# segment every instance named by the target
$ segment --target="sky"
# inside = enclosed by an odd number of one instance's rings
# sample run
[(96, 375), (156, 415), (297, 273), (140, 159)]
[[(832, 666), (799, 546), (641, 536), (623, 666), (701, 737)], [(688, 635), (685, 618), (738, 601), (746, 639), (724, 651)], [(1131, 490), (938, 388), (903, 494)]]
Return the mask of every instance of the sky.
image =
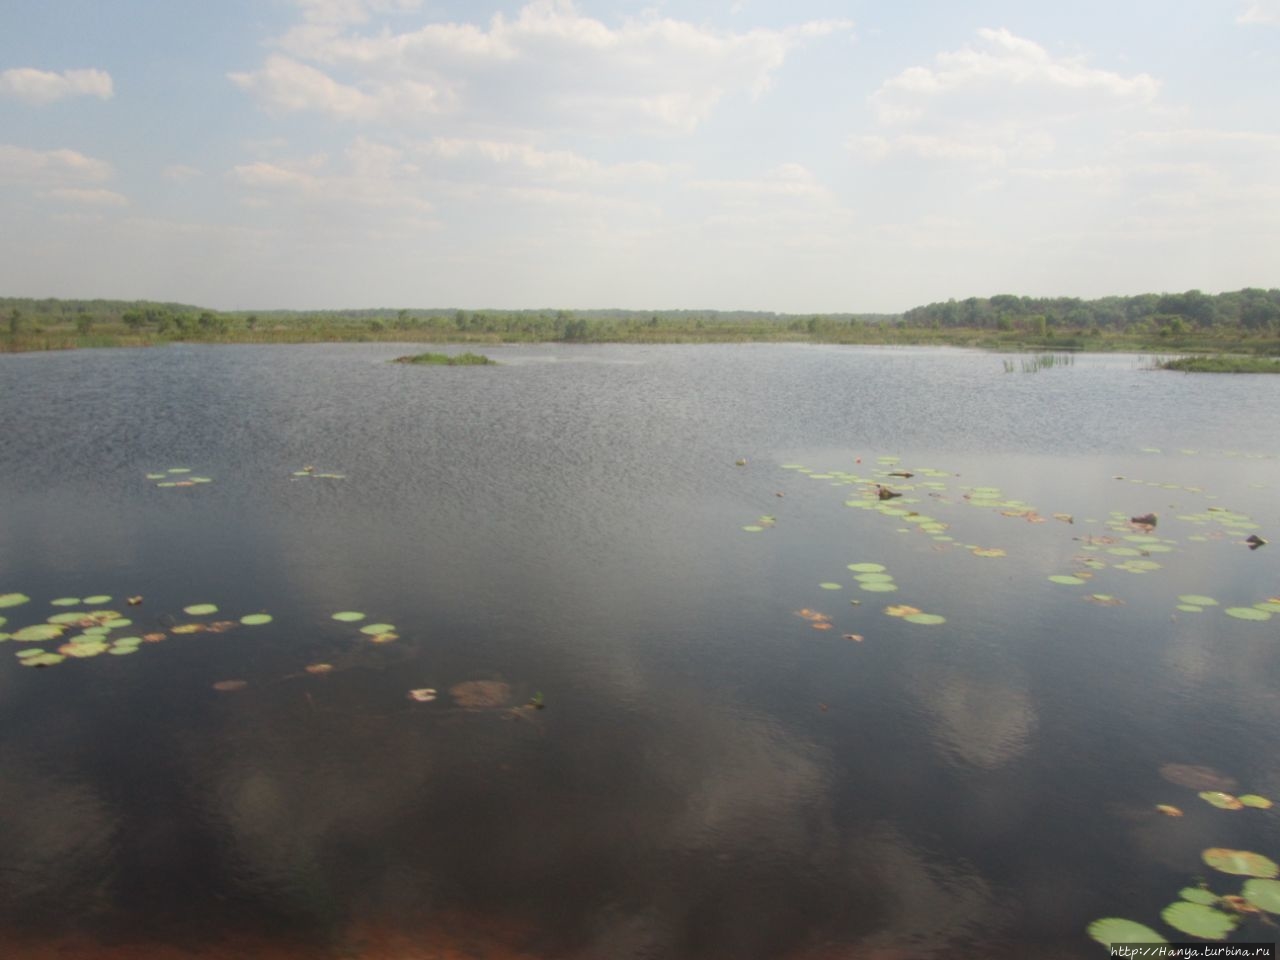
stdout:
[(1280, 286), (1280, 0), (1076, 0), (1071, 4), (1000, 0), (701, 0), (467, 0), (0, 0), (0, 296), (171, 300), (219, 309), (334, 309), (363, 307), (721, 309), (789, 312), (895, 312), (936, 300), (1000, 294), (1085, 296)]

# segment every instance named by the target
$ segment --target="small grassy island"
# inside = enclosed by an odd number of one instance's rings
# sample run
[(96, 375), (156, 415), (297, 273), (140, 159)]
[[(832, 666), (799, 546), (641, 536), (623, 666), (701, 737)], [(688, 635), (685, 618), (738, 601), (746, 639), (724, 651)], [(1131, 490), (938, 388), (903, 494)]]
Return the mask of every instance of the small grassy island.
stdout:
[(1280, 373), (1280, 358), (1262, 356), (1219, 355), (1215, 356), (1190, 356), (1165, 361), (1159, 364), (1161, 369), (1189, 372), (1218, 373)]
[(455, 355), (428, 352), (416, 355), (399, 357), (394, 362), (401, 363), (454, 366), (459, 365), (494, 365), (498, 363), (485, 355), (468, 352)]

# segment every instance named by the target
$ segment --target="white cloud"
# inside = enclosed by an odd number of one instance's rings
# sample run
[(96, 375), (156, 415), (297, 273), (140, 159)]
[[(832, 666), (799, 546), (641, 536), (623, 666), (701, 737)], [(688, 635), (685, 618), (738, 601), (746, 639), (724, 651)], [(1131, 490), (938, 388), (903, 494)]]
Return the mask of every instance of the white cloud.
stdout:
[(368, 12), (368, 4), (324, 3), (309, 1), (307, 21), (287, 33), (280, 43), (283, 53), (272, 55), (260, 70), (230, 77), (268, 108), (318, 111), (345, 118), (372, 119), (426, 117), (445, 112), (475, 123), (528, 125), (549, 122), (592, 128), (645, 126), (665, 130), (694, 130), (728, 95), (762, 95), (791, 52), (807, 40), (852, 28), (847, 20), (812, 21), (788, 28), (725, 33), (684, 21), (650, 16), (611, 25), (579, 13), (570, 0), (533, 0), (512, 17), (496, 14), (486, 26), (440, 21), (402, 32), (355, 33), (349, 26), (357, 9)]
[(917, 121), (933, 110), (949, 111), (961, 108), (981, 108), (985, 113), (996, 107), (1001, 114), (1020, 108), (1036, 115), (1071, 113), (1106, 105), (1140, 105), (1150, 103), (1157, 95), (1160, 83), (1146, 73), (1125, 75), (1089, 66), (1080, 59), (1055, 57), (1042, 46), (1003, 29), (979, 29), (979, 46), (937, 54), (932, 67), (912, 66), (884, 83), (870, 98), (881, 123), (899, 123)]
[(129, 204), (127, 198), (118, 192), (101, 188), (72, 188), (68, 187), (49, 190), (43, 196), (71, 203), (99, 206), (125, 206)]
[(47, 103), (73, 96), (94, 96), (104, 100), (113, 97), (113, 84), (109, 73), (94, 69), (82, 69), (68, 70), (59, 73), (30, 68), (13, 68), (0, 72), (0, 97), (8, 97), (38, 104)]
[(69, 149), (42, 151), (11, 145), (0, 145), (0, 183), (56, 185), (106, 181), (113, 175), (109, 164)]
[(1280, 0), (1252, 0), (1237, 18), (1237, 22), (1259, 24), (1280, 25)]

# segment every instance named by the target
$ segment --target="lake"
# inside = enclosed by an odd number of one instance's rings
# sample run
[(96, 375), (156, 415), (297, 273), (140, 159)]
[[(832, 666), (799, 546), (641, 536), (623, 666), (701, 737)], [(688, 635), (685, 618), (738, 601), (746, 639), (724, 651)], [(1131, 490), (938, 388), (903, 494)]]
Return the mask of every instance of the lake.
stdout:
[[(1203, 879), (1214, 895), (1237, 894), (1251, 876), (1214, 869), (1203, 853), (1220, 847), (1280, 859), (1280, 748), (1278, 544), (1250, 550), (1245, 538), (1280, 534), (1280, 377), (1187, 375), (1154, 371), (1138, 356), (1090, 356), (1024, 373), (1019, 358), (956, 350), (788, 345), (492, 347), (498, 367), (421, 368), (388, 363), (411, 345), (176, 346), (0, 356), (0, 629), (13, 638), (0, 645), (0, 955), (7, 957), (554, 958), (623, 960), (1106, 957), (1086, 930), (1102, 917), (1142, 923), (1169, 940), (1191, 940), (1161, 915)], [(1231, 915), (1233, 941), (1275, 939), (1263, 919)]]

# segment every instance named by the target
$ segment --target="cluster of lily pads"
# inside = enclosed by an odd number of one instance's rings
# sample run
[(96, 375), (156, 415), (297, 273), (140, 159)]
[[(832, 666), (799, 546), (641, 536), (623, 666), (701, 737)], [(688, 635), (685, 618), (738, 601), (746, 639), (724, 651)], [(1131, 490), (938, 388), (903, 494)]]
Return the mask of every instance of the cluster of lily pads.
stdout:
[[(1201, 859), (1210, 868), (1229, 875), (1248, 877), (1238, 893), (1216, 893), (1206, 882), (1179, 890), (1179, 898), (1161, 911), (1162, 922), (1181, 933), (1207, 941), (1222, 941), (1243, 925), (1254, 928), (1265, 927), (1273, 931), (1276, 925), (1269, 915), (1280, 915), (1280, 865), (1268, 857), (1252, 851), (1215, 847), (1202, 851)], [(1236, 789), (1236, 781), (1209, 767), (1170, 763), (1161, 767), (1161, 776), (1169, 782), (1198, 791), (1199, 798), (1220, 809), (1237, 810), (1247, 808), (1268, 809), (1274, 805), (1269, 799), (1255, 794), (1233, 795), (1225, 791)], [(1140, 943), (1163, 944), (1168, 942), (1163, 935), (1147, 925), (1126, 918), (1110, 917), (1093, 921), (1087, 928), (1088, 935), (1103, 945)], [(1168, 804), (1157, 804), (1156, 809), (1165, 816), (1179, 817), (1183, 814), (1178, 807)], [(1269, 931), (1264, 939), (1273, 939)]]
[(148, 472), (145, 479), (153, 481), (158, 488), (185, 488), (213, 482), (211, 478), (203, 476), (192, 476), (192, 469), (184, 467), (177, 467), (162, 471)]
[[(136, 653), (144, 643), (159, 643), (173, 636), (207, 631), (220, 633), (240, 625), (253, 626), (271, 622), (271, 616), (260, 612), (243, 616), (238, 621), (230, 620), (174, 624), (165, 630), (131, 633), (130, 628), (136, 629), (134, 621), (115, 610), (105, 608), (113, 599), (109, 594), (82, 597), (62, 597), (50, 601), (51, 606), (69, 609), (50, 615), (42, 622), (32, 623), (9, 632), (0, 632), (0, 642), (12, 641), (21, 644), (59, 644), (51, 649), (47, 647), (22, 646), (14, 655), (20, 664), (30, 667), (51, 667), (70, 659), (86, 659), (105, 654), (120, 656)], [(19, 593), (0, 594), (0, 607), (9, 608), (29, 603), (31, 598)], [(194, 604), (183, 609), (190, 616), (205, 616), (218, 612), (214, 604)], [(142, 597), (128, 597), (128, 605), (140, 604)], [(8, 625), (6, 618), (0, 617), (0, 628)]]
[(741, 526), (743, 531), (751, 533), (758, 533), (770, 527), (776, 525), (777, 520), (776, 516), (768, 515), (763, 515), (752, 524)]

